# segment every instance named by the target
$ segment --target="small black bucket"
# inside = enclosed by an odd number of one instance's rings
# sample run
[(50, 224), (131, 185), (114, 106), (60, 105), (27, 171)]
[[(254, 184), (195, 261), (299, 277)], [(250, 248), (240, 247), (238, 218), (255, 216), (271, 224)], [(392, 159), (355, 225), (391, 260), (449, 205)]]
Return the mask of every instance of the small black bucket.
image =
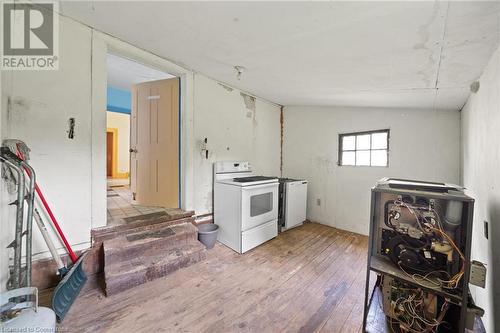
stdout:
[(213, 248), (217, 239), (217, 235), (219, 227), (218, 225), (211, 223), (207, 224), (202, 224), (198, 226), (198, 237), (199, 241), (205, 245), (207, 249), (209, 249)]

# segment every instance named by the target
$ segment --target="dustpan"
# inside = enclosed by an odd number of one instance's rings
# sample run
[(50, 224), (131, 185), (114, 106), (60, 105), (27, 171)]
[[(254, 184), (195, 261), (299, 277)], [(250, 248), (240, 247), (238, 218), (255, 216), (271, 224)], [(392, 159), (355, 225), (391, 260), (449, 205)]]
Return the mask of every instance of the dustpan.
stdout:
[(83, 269), (83, 260), (86, 254), (87, 253), (83, 253), (64, 276), (55, 289), (52, 299), (52, 308), (56, 314), (58, 321), (62, 321), (83, 287), (87, 281), (87, 277)]

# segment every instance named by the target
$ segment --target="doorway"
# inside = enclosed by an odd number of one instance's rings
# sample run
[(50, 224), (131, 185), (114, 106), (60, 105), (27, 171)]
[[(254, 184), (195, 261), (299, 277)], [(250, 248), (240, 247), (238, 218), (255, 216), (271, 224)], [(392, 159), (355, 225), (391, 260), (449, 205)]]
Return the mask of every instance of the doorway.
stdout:
[(113, 148), (113, 132), (107, 131), (106, 140), (106, 157), (107, 173), (107, 177), (112, 179), (113, 175), (113, 165), (114, 161), (113, 156), (114, 151)]
[(179, 207), (179, 162), (180, 158), (179, 145), (179, 78), (167, 73), (159, 71), (129, 59), (112, 54), (107, 55), (107, 107), (106, 114), (107, 122), (106, 145), (107, 207), (108, 226), (125, 223), (128, 218)]
[(117, 179), (118, 177), (117, 164), (118, 166), (118, 128), (107, 128), (106, 135), (106, 174), (108, 179)]

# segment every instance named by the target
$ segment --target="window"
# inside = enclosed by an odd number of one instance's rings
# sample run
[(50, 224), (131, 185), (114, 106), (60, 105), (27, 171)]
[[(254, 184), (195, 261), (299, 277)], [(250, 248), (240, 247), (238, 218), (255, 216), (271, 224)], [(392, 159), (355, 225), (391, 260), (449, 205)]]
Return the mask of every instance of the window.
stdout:
[(250, 201), (250, 216), (252, 217), (264, 214), (269, 212), (272, 211), (273, 207), (273, 202), (272, 198), (273, 194), (272, 192), (266, 192), (268, 193), (264, 193), (251, 196)]
[(389, 129), (384, 130), (380, 130), (343, 134), (339, 134), (339, 166), (388, 166), (389, 136)]

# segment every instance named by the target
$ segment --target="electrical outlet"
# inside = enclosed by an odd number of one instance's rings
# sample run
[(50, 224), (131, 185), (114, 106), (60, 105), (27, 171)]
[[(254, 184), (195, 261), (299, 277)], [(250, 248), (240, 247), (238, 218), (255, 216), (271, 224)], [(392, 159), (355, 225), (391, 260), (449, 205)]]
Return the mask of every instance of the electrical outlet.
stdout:
[(321, 206), (321, 199), (319, 198), (318, 197), (316, 201), (317, 205), (317, 206)]
[(484, 221), (484, 236), (487, 240), (489, 237), (489, 232), (488, 223), (489, 225), (488, 221)]

